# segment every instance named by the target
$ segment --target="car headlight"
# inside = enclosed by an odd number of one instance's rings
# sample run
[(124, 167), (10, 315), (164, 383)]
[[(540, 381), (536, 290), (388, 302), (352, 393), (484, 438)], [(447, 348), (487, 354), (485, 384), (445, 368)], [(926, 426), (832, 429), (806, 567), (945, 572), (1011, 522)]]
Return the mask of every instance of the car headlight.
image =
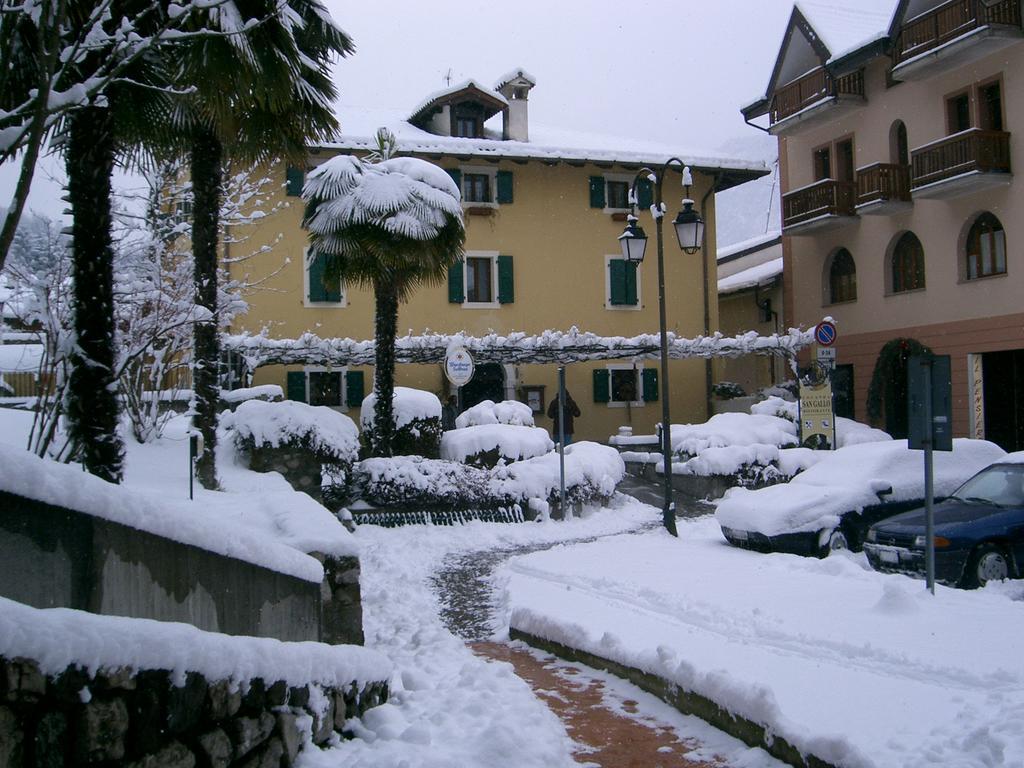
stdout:
[(925, 548), (927, 539), (925, 535), (919, 535), (915, 537), (913, 547), (922, 549)]
[(866, 540), (870, 542), (877, 542), (877, 532), (874, 528), (870, 528), (867, 533)]

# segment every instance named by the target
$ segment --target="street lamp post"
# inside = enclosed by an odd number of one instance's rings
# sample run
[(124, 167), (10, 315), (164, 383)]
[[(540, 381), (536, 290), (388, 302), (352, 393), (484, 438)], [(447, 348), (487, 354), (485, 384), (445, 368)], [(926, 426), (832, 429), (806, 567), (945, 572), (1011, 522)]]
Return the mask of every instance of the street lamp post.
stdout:
[[(668, 343), (665, 290), (664, 254), (662, 220), (665, 214), (663, 183), (670, 167), (677, 164), (682, 170), (682, 183), (686, 190), (681, 210), (673, 222), (680, 248), (687, 254), (695, 254), (702, 246), (704, 224), (688, 193), (692, 182), (689, 169), (680, 159), (674, 157), (666, 161), (658, 173), (646, 167), (639, 170), (633, 180), (630, 190), (630, 203), (636, 205), (638, 183), (645, 179), (653, 183), (653, 204), (651, 208), (656, 233), (660, 337), (662, 420), (661, 436), (664, 471), (663, 525), (672, 536), (678, 536), (675, 520), (675, 507), (672, 497), (671, 430), (669, 398)], [(624, 260), (636, 264), (643, 262), (647, 238), (635, 215), (630, 214), (626, 227), (619, 240)]]

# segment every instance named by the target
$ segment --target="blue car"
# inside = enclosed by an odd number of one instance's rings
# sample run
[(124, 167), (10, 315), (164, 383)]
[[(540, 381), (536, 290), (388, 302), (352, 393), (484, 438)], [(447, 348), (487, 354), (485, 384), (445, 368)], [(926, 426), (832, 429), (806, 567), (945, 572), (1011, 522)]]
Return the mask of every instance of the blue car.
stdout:
[[(977, 473), (934, 508), (935, 573), (937, 581), (953, 586), (972, 588), (983, 586), (988, 582), (1024, 576), (1024, 454), (1013, 454)], [(923, 576), (925, 572), (925, 508), (918, 508), (873, 525), (868, 531), (864, 547), (869, 562), (875, 570)]]

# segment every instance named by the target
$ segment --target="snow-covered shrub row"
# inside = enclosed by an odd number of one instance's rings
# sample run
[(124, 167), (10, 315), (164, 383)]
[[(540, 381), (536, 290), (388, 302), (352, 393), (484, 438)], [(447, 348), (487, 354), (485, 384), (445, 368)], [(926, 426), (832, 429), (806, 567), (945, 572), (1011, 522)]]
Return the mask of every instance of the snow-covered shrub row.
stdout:
[(478, 467), (493, 467), (501, 463), (509, 463), (543, 455), (553, 450), (554, 446), (547, 431), (541, 428), (500, 423), (491, 423), (471, 426), (445, 432), (441, 440), (441, 459), (466, 463)]
[[(392, 443), (392, 450), (395, 455), (435, 458), (439, 456), (442, 427), (441, 422), (442, 406), (437, 396), (430, 392), (396, 385), (392, 401), (396, 428)], [(369, 453), (377, 400), (376, 394), (371, 392), (362, 402), (360, 413), (363, 449)]]
[[(555, 503), (559, 496), (559, 458), (557, 453), (550, 452), (540, 456), (486, 470), (455, 462), (414, 457), (375, 458), (361, 461), (353, 470), (354, 489), (364, 501), (375, 506), (412, 505), (428, 508), (476, 508), (494, 506), (526, 505), (533, 498)], [(565, 452), (566, 489), (570, 502), (581, 502), (610, 497), (625, 473), (625, 465), (616, 450), (595, 443), (581, 442), (568, 447)]]
[(485, 400), (466, 410), (457, 417), (455, 422), (456, 428), (463, 428), (475, 426), (497, 424), (504, 424), (529, 427), (536, 426), (532, 410), (527, 404), (516, 401), (508, 400), (497, 403), (490, 400)]
[(278, 402), (284, 399), (283, 388), (279, 385), (268, 384), (230, 390), (222, 390), (220, 394), (221, 401), (229, 405), (234, 405), (251, 400), (257, 400), (271, 402)]

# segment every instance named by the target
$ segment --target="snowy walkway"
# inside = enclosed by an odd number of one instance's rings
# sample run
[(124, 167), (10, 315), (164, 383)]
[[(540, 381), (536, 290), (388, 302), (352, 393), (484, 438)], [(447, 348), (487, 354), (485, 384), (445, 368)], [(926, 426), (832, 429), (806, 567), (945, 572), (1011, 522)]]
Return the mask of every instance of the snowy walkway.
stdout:
[[(508, 525), (476, 523), (450, 527), (413, 526), (387, 530), (364, 525), (356, 533), (362, 546), (362, 580), (367, 645), (388, 655), (399, 669), (390, 702), (367, 713), (354, 739), (324, 753), (308, 753), (301, 759), (303, 768), (346, 766), (478, 768), (573, 766), (597, 757), (598, 744), (582, 739), (583, 730), (562, 720), (515, 669), (530, 666), (544, 692), (548, 699), (570, 696), (570, 692), (601, 699), (610, 715), (617, 714), (635, 727), (638, 718), (657, 725), (650, 733), (663, 739), (647, 754), (662, 755), (663, 762), (647, 761), (644, 766), (686, 766), (670, 760), (681, 755), (685, 746), (675, 734), (692, 733), (704, 746), (691, 756), (704, 761), (719, 754), (723, 765), (747, 768), (777, 765), (761, 752), (750, 749), (693, 718), (686, 718), (630, 686), (597, 672), (569, 671), (568, 666), (523, 650), (495, 662), (494, 658), (510, 653), (505, 646), (484, 658), (444, 624), (454, 616), (439, 596), (435, 579), (454, 563), (477, 563), (481, 566), (469, 580), (476, 582), (511, 552), (559, 546), (568, 539), (585, 539), (639, 530), (659, 521), (655, 510), (622, 497), (616, 509), (600, 511), (586, 518), (554, 523)], [(468, 633), (477, 638), (496, 628), (475, 614), (483, 599), (483, 614), (494, 602), (489, 588), (465, 592), (460, 612)], [(616, 758), (591, 765), (627, 766)], [(499, 594), (496, 607), (499, 620), (506, 614)], [(562, 678), (563, 691), (556, 694), (553, 677)], [(573, 677), (588, 680), (586, 687), (574, 682)], [(674, 751), (659, 753), (661, 746)]]

